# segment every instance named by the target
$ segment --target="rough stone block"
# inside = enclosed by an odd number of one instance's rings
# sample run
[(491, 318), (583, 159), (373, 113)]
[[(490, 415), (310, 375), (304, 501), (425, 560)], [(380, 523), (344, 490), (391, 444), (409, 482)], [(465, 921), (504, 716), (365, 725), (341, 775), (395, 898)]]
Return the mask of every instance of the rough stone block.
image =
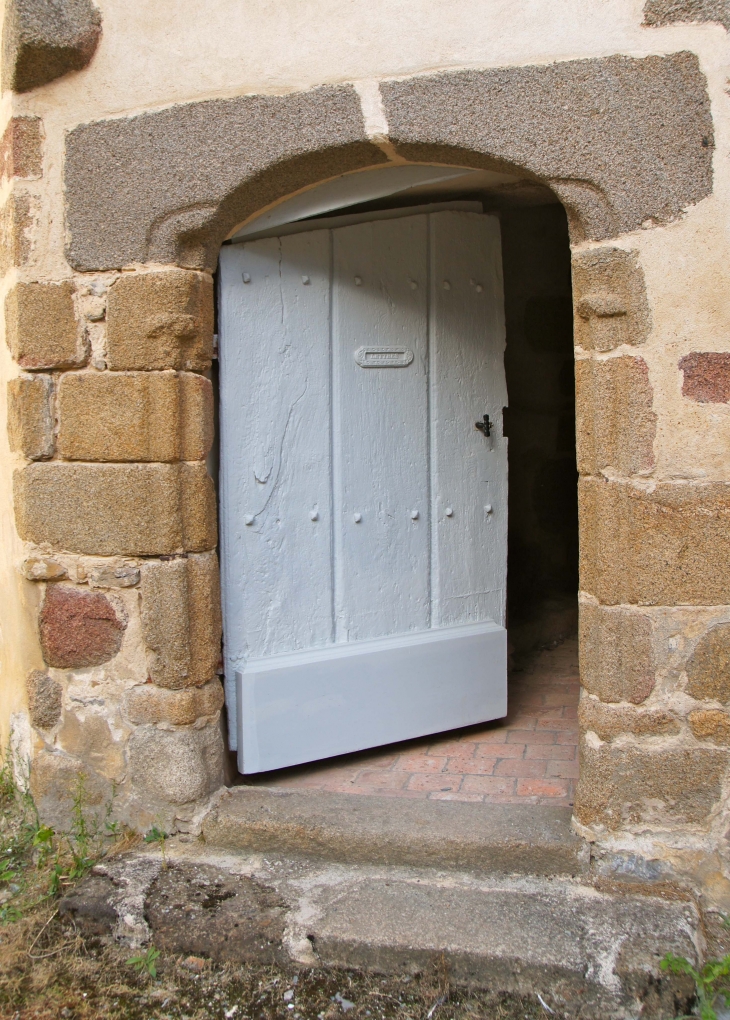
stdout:
[(366, 137), (361, 102), (352, 85), (327, 85), (285, 95), (246, 95), (225, 99), (175, 104), (162, 110), (82, 124), (67, 134), (64, 166), (70, 265), (79, 270), (117, 269), (135, 264), (173, 264), (214, 269), (225, 234), (252, 213), (293, 192), (333, 176), (387, 162), (385, 154)]
[(380, 82), (380, 91), (388, 124), (388, 137), (398, 153), (411, 161), (494, 167), (495, 162), (520, 167), (549, 184), (566, 207), (573, 239), (603, 239), (636, 229), (649, 218), (664, 222), (680, 214), (681, 207), (712, 191), (711, 155), (713, 140), (705, 80), (695, 55), (687, 51), (642, 59), (613, 55), (597, 59), (558, 61), (547, 64), (450, 71)]
[(17, 178), (24, 179), (36, 179), (42, 176), (42, 151), (43, 131), (41, 119), (37, 117), (17, 116), (11, 118), (0, 141), (0, 178), (7, 179)]
[(574, 332), (575, 345), (586, 350), (610, 351), (624, 344), (636, 345), (645, 342), (651, 328), (651, 318), (646, 295), (644, 277), (636, 253), (615, 248), (598, 248), (579, 253), (573, 256), (572, 268), (574, 301), (576, 309)]
[(216, 723), (202, 728), (171, 731), (159, 729), (151, 725), (138, 726), (130, 739), (128, 747), (130, 778), (138, 795), (147, 797), (148, 801), (160, 801), (175, 805), (189, 804), (200, 801), (223, 785), (223, 743), (221, 731)]
[(4, 275), (12, 268), (26, 266), (30, 260), (33, 247), (34, 209), (34, 202), (28, 194), (12, 192), (8, 197), (0, 213), (0, 274)]
[(644, 7), (644, 25), (655, 26), (677, 23), (706, 22), (717, 22), (723, 25), (726, 29), (730, 31), (730, 11), (727, 0), (646, 0)]
[(36, 729), (52, 729), (61, 718), (63, 690), (61, 684), (47, 674), (39, 670), (33, 670), (28, 675), (26, 682), (26, 690), (28, 698), (29, 715), (31, 723)]
[(72, 281), (57, 283), (17, 283), (7, 296), (5, 306), (6, 340), (13, 357), (24, 369), (73, 368), (84, 364), (88, 356), (88, 345), (80, 334), (75, 317)]
[(699, 402), (725, 403), (730, 401), (730, 353), (718, 352), (694, 352), (680, 359), (679, 368), (683, 374), (682, 394), (689, 399)]
[[(109, 562), (103, 562), (89, 565), (84, 569), (85, 579), (90, 588), (127, 588), (137, 586), (140, 580), (140, 568), (133, 562), (126, 562), (122, 560), (113, 560)], [(78, 576), (77, 581), (82, 579)]]
[(687, 692), (690, 696), (699, 700), (709, 699), (724, 702), (730, 702), (730, 622), (713, 626), (698, 642), (685, 667), (688, 679)]
[(7, 421), (9, 444), (12, 451), (21, 453), (30, 460), (38, 460), (51, 457), (54, 450), (54, 425), (51, 407), (52, 381), (51, 376), (37, 375), (16, 377), (8, 382), (8, 404)]
[(14, 483), (16, 523), (21, 539), (39, 544), (48, 543), (59, 550), (100, 556), (165, 555), (186, 551), (202, 551), (214, 548), (217, 538), (214, 488), (204, 464), (68, 464), (55, 462), (44, 464), (37, 462), (15, 472)]
[(121, 373), (91, 371), (64, 374), (59, 385), (59, 454), (68, 460), (166, 462), (180, 460), (201, 460), (207, 455), (213, 440), (213, 395), (210, 381), (193, 373), (157, 372), (139, 372)]
[(581, 600), (579, 607), (579, 651), (581, 680), (584, 688), (605, 702), (628, 702), (639, 704), (646, 700), (655, 685), (655, 665), (652, 644), (652, 625), (649, 617), (636, 611), (604, 606)]
[(642, 824), (675, 826), (681, 824), (700, 826), (707, 823), (708, 818), (721, 796), (724, 777), (730, 760), (725, 750), (705, 748), (657, 747), (642, 747), (604, 743), (597, 746), (588, 738), (583, 738), (580, 751), (580, 775), (575, 804), (575, 813), (578, 820), (584, 825), (601, 825), (610, 830)]
[(583, 478), (579, 482), (579, 507), (581, 546), (580, 563), (581, 589), (593, 595), (603, 604), (690, 605), (730, 605), (730, 483), (659, 482), (649, 490), (627, 482)]
[(74, 798), (82, 785), (85, 805), (93, 813), (99, 815), (112, 800), (113, 789), (112, 785), (90, 770), (78, 759), (62, 752), (43, 750), (36, 754), (31, 762), (30, 777), (30, 789), (41, 820), (60, 831), (67, 831), (71, 823)]
[(130, 722), (137, 724), (153, 724), (166, 723), (174, 725), (191, 725), (201, 718), (216, 716), (222, 707), (224, 700), (222, 683), (216, 678), (200, 687), (177, 690), (164, 689), (151, 683), (134, 687), (125, 695), (125, 713)]
[(29, 581), (44, 581), (59, 580), (68, 576), (67, 567), (61, 562), (53, 557), (39, 554), (32, 554), (22, 561), (20, 565), (20, 573)]
[(708, 739), (718, 744), (725, 745), (730, 745), (730, 714), (717, 710), (695, 710), (689, 714), (689, 723), (693, 733), (700, 740)]
[(69, 72), (82, 69), (89, 63), (96, 49), (101, 33), (101, 14), (89, 0), (55, 0), (54, 4), (43, 0), (9, 0), (6, 6), (3, 30), (3, 87), (18, 92), (25, 92), (48, 83)]
[(221, 654), (221, 619), (218, 562), (215, 553), (177, 559), (169, 562), (150, 562), (143, 565), (141, 583), (143, 636), (148, 649), (148, 669), (151, 680), (160, 687), (175, 688), (202, 686), (215, 677)]
[(106, 718), (104, 708), (97, 712), (87, 706), (74, 712), (75, 705), (65, 711), (63, 723), (57, 734), (57, 744), (66, 752), (81, 761), (85, 773), (118, 783), (122, 782), (126, 772), (125, 749), (125, 739), (128, 734), (119, 724), (118, 716), (110, 725), (110, 720)]
[(99, 665), (109, 660), (118, 653), (127, 621), (120, 617), (111, 602), (102, 593), (85, 591), (63, 585), (53, 584), (47, 588), (39, 619), (40, 640), (45, 662), (50, 666), (60, 668), (79, 668)]
[(646, 363), (641, 357), (618, 357), (602, 361), (583, 359), (576, 361), (576, 426), (578, 471), (582, 474), (598, 474), (608, 467), (623, 476), (651, 470), (655, 462), (653, 447), (656, 431), (657, 415), (652, 411), (653, 394)]
[(209, 274), (178, 269), (161, 272), (126, 273), (108, 291), (107, 314), (107, 364), (111, 370), (130, 370), (171, 369), (203, 371), (209, 367), (212, 359), (213, 327), (213, 282)]
[(661, 709), (638, 709), (624, 705), (619, 706), (607, 705), (592, 696), (583, 696), (579, 703), (578, 718), (580, 726), (584, 731), (593, 731), (602, 741), (609, 741), (618, 736), (629, 733), (639, 736), (653, 736), (676, 735), (680, 730), (680, 725), (676, 717), (669, 712)]

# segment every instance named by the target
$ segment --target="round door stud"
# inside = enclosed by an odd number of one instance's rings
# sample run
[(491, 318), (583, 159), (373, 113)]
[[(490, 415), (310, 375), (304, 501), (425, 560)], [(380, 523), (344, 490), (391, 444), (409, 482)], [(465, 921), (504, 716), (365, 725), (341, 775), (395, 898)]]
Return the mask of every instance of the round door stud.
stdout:
[(242, 277), (244, 285), (250, 283), (251, 278), (249, 274), (247, 273), (243, 273)]
[(448, 517), (452, 517), (454, 512), (452, 508), (448, 506), (445, 510), (445, 515)]
[(354, 513), (353, 518), (355, 523), (360, 523), (362, 520), (362, 514), (358, 512)]
[(309, 517), (311, 521), (315, 522), (318, 520), (319, 516), (318, 511), (314, 510), (310, 512)]
[(255, 520), (255, 519), (254, 515), (248, 514), (247, 513), (244, 517), (244, 521), (245, 525), (249, 526), (253, 524)]
[(310, 284), (310, 277), (307, 275), (302, 275), (302, 282), (305, 286)]
[(416, 521), (419, 517), (419, 511), (417, 510), (412, 510), (410, 515), (412, 520)]
[(356, 275), (354, 278), (355, 285), (357, 286), (361, 286), (362, 284), (362, 279), (361, 277)]
[(491, 504), (487, 504), (484, 508), (486, 514), (491, 514), (493, 510), (493, 508)]

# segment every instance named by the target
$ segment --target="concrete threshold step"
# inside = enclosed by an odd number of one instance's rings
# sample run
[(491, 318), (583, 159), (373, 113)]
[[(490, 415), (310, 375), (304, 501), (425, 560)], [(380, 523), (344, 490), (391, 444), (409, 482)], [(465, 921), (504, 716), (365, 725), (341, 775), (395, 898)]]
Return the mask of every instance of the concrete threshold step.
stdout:
[(203, 837), (208, 845), (228, 850), (311, 855), (321, 859), (346, 863), (386, 864), (499, 873), (541, 875), (577, 875), (587, 872), (590, 864), (589, 849), (570, 829), (571, 808), (529, 805), (491, 805), (409, 799), (241, 786), (226, 791), (203, 822)]
[(299, 882), (301, 900), (291, 926), (294, 945), (301, 945), (303, 934), (311, 944), (314, 958), (321, 965), (359, 968), (384, 973), (423, 972), (426, 968), (441, 965), (455, 984), (523, 994), (539, 994), (552, 1009), (573, 1017), (623, 1020), (654, 1017), (672, 1018), (687, 1012), (693, 984), (663, 974), (659, 963), (668, 950), (694, 960), (699, 917), (693, 904), (639, 895), (603, 893), (577, 879), (548, 879), (524, 876), (482, 877), (451, 872), (439, 874), (405, 869), (331, 866)]
[(192, 954), (217, 960), (301, 967), (355, 968), (404, 976), (437, 969), (455, 985), (540, 996), (560, 1016), (590, 1020), (626, 1020), (675, 1017), (688, 1011), (693, 990), (691, 980), (661, 972), (660, 960), (668, 950), (696, 962), (701, 920), (692, 902), (597, 889), (582, 878), (493, 875), (389, 865), (342, 864), (295, 856), (222, 852), (200, 842), (184, 843), (174, 838), (167, 847), (166, 862), (153, 850), (103, 862), (60, 906), (62, 915), (95, 932), (105, 925), (116, 940), (131, 946), (151, 943), (166, 954)]

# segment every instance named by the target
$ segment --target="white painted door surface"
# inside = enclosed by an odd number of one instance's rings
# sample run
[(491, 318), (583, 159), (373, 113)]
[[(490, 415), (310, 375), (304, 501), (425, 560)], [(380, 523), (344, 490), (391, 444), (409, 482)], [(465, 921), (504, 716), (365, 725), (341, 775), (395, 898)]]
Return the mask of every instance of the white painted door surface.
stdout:
[[(499, 227), (496, 218), (468, 212), (444, 211), (286, 235), (223, 247), (220, 260), (221, 472), (221, 530), (226, 678), (232, 741), (243, 773), (264, 771), (500, 717), (506, 713), (505, 591), (507, 542), (507, 441), (502, 436), (502, 408), (507, 402), (503, 363), (504, 333)], [(486, 413), (492, 426), (489, 438), (474, 426)]]

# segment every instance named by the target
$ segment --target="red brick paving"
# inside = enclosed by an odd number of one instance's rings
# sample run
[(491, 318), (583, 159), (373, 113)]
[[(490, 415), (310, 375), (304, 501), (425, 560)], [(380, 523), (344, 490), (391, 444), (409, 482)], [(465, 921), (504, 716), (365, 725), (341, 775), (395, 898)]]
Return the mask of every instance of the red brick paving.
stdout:
[(488, 803), (532, 803), (572, 805), (578, 771), (577, 750), (578, 732), (576, 723), (579, 683), (576, 639), (572, 639), (555, 648), (541, 652), (524, 671), (511, 674), (509, 681), (508, 716), (503, 720), (311, 764), (246, 778), (248, 784), (406, 798), (422, 798)]

